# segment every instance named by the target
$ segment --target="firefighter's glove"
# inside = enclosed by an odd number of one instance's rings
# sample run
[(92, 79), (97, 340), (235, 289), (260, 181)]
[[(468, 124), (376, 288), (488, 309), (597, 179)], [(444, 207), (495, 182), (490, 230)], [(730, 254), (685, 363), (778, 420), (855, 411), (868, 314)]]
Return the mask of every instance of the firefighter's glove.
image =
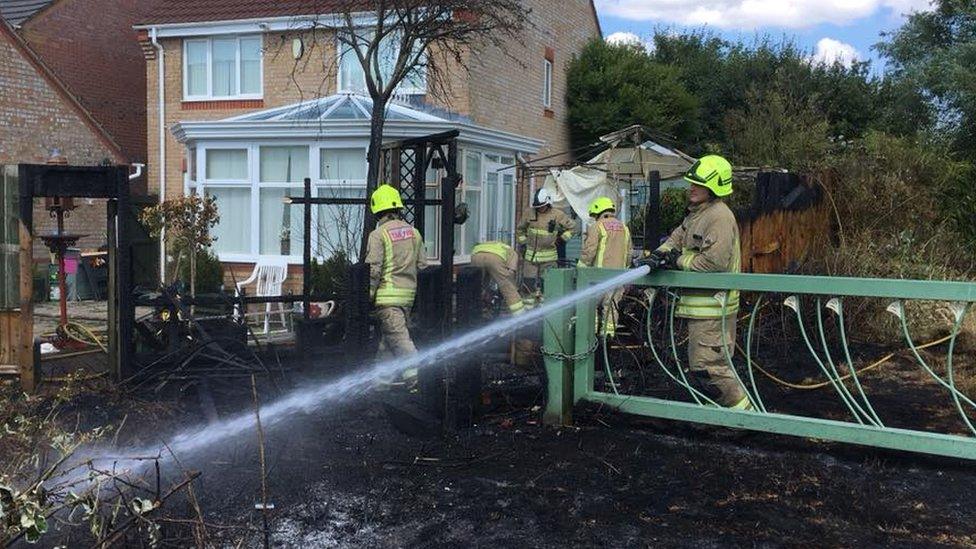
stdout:
[(640, 257), (634, 259), (633, 264), (634, 267), (646, 266), (650, 267), (652, 271), (661, 268), (663, 262), (665, 258), (665, 253), (658, 251), (647, 251), (645, 250)]
[(678, 261), (682, 254), (679, 249), (673, 249), (664, 253), (660, 263), (660, 268), (671, 270), (679, 270)]

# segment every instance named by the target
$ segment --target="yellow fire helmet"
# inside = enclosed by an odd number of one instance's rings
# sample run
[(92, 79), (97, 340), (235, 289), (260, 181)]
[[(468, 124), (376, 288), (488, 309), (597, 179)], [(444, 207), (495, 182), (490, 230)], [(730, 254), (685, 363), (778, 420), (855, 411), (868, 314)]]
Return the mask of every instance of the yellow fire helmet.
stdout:
[(597, 217), (606, 211), (615, 211), (615, 204), (610, 198), (601, 196), (597, 198), (589, 205), (588, 212), (591, 217)]
[(404, 206), (399, 192), (393, 187), (387, 184), (382, 184), (371, 194), (370, 205), (371, 211), (374, 215), (386, 211), (396, 209), (402, 209)]
[(720, 197), (729, 195), (733, 193), (732, 178), (732, 165), (724, 158), (718, 155), (706, 155), (696, 161), (684, 176), (685, 180), (693, 184), (703, 186), (711, 190), (714, 195)]

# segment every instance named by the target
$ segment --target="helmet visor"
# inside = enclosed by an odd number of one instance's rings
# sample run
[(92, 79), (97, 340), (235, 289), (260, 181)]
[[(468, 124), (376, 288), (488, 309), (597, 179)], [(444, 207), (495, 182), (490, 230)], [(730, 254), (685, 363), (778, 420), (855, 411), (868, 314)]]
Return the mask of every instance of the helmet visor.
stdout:
[(700, 173), (701, 161), (697, 160), (690, 168), (684, 176), (685, 179), (692, 183), (707, 186), (709, 180), (718, 176), (718, 171), (713, 169), (710, 173), (704, 174)]

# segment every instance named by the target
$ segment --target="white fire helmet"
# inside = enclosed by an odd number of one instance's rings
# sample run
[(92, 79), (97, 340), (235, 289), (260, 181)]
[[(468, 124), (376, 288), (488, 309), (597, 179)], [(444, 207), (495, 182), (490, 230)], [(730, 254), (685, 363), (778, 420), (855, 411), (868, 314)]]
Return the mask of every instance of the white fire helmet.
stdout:
[(536, 191), (533, 201), (533, 208), (540, 208), (546, 206), (551, 206), (553, 203), (553, 198), (549, 190), (541, 188)]

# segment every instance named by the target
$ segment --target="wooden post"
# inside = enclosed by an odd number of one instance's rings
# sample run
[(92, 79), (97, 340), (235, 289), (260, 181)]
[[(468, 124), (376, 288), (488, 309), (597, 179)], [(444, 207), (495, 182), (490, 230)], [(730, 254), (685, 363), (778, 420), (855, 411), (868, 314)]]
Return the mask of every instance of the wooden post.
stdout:
[(119, 380), (122, 376), (122, 365), (119, 359), (119, 283), (119, 276), (118, 229), (119, 205), (117, 200), (109, 198), (106, 202), (107, 234), (107, 246), (108, 250), (107, 263), (108, 268), (107, 301), (107, 332), (108, 340), (107, 345), (108, 365), (114, 379)]
[(648, 194), (645, 208), (644, 223), (643, 248), (646, 250), (652, 250), (657, 249), (661, 235), (660, 204), (660, 172), (656, 171), (651, 171), (648, 177)]
[(18, 173), (19, 183), (19, 201), (20, 209), (19, 232), (20, 272), (20, 321), (21, 325), (19, 343), (17, 347), (17, 351), (22, 389), (26, 392), (34, 392), (38, 382), (35, 369), (33, 348), (33, 312), (32, 308), (33, 286), (33, 254), (32, 231), (33, 197), (32, 190), (21, 166)]

